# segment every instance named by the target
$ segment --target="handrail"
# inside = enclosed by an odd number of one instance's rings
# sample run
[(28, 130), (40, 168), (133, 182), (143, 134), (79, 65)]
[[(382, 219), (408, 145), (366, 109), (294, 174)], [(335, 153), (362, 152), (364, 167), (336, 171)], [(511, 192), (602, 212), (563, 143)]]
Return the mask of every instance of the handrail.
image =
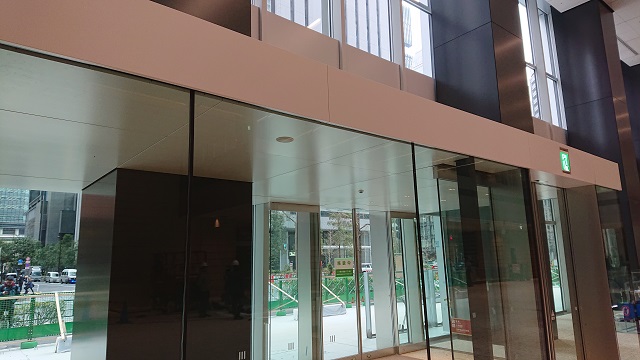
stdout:
[(61, 295), (71, 295), (76, 294), (73, 292), (53, 292), (51, 293), (30, 294), (26, 295), (4, 296), (0, 296), (0, 300), (18, 300), (36, 298), (47, 297), (56, 296), (53, 294), (58, 293)]
[(346, 303), (342, 300), (334, 293), (324, 284), (322, 284), (322, 287), (333, 296), (333, 298), (337, 299), (343, 306), (346, 306)]
[(284, 295), (288, 297), (297, 303), (298, 303), (298, 300), (297, 300), (289, 294), (282, 289), (272, 283), (268, 283), (277, 290), (284, 294)]

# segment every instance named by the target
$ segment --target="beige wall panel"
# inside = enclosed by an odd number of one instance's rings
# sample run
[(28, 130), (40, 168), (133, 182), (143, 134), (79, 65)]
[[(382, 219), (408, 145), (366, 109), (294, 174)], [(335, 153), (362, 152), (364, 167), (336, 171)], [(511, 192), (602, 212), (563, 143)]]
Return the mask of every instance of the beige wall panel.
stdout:
[(529, 152), (527, 145), (527, 133), (438, 103), (405, 93), (357, 76), (329, 68), (329, 85), (331, 122), (343, 126), (416, 143), (422, 145), (461, 153), (523, 167), (530, 167)]
[(251, 37), (255, 39), (260, 39), (260, 10), (257, 6), (252, 6), (251, 9)]
[(597, 185), (620, 191), (621, 190), (621, 186), (619, 169), (617, 164), (613, 162), (603, 161), (593, 162), (594, 166)]
[(552, 139), (551, 128), (550, 130), (549, 123), (548, 123), (535, 117), (532, 117), (534, 131), (534, 135), (535, 134), (544, 138), (551, 139)]
[(146, 0), (122, 0), (78, 2), (44, 2), (29, 0), (17, 2), (0, 0), (0, 41), (21, 45), (25, 47), (146, 77), (274, 109), (280, 109), (306, 117), (322, 120), (328, 119), (325, 65), (294, 56), (285, 51), (194, 17)]
[(555, 141), (563, 144), (567, 144), (567, 131), (564, 129), (560, 127), (556, 126), (552, 124), (549, 124), (551, 132), (551, 139)]
[(342, 48), (343, 69), (348, 72), (356, 74), (363, 77), (389, 86), (400, 90), (400, 65), (388, 61), (351, 46), (344, 44)]
[[(559, 164), (558, 143), (426, 99), (400, 90), (400, 66), (348, 46), (343, 46), (345, 71), (314, 61), (166, 7), (144, 0), (118, 0), (85, 3), (0, 0), (0, 41), (43, 52), (109, 68), (304, 117), (333, 123), (362, 131), (526, 168), (537, 169), (559, 179), (595, 183), (618, 190), (620, 184), (615, 164), (588, 154), (570, 150), (573, 174), (562, 174)], [(609, 172), (601, 176), (594, 175), (604, 169)]]
[(571, 166), (571, 174), (563, 174), (560, 159), (560, 148), (569, 148), (565, 146), (539, 136), (531, 136), (529, 140), (529, 146), (530, 148), (533, 168), (551, 174), (581, 180), (592, 184), (595, 183), (595, 174), (593, 166), (590, 162), (593, 156), (575, 149), (569, 149), (569, 153)]
[(264, 11), (262, 15), (262, 40), (277, 47), (337, 68), (339, 67), (339, 42), (336, 40), (269, 12)]
[(425, 75), (402, 67), (403, 77), (403, 86), (404, 90), (415, 95), (417, 95), (427, 99), (435, 101), (435, 83), (434, 79), (430, 77)]

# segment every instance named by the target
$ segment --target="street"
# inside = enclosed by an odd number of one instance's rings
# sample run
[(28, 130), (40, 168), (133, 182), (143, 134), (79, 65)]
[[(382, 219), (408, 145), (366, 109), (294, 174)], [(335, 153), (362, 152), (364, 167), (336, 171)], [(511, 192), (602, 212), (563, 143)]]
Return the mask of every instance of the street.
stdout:
[[(38, 282), (34, 282), (34, 290), (38, 293), (49, 293), (58, 291), (59, 292), (75, 292), (75, 284), (68, 284), (52, 283)], [(24, 288), (22, 292), (24, 294)]]

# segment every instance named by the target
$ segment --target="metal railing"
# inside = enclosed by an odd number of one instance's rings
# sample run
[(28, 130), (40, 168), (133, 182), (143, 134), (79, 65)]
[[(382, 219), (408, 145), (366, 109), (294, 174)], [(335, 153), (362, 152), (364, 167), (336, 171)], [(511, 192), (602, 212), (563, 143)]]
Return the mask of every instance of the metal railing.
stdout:
[(0, 342), (19, 340), (31, 340), (35, 338), (59, 335), (61, 327), (60, 320), (64, 321), (67, 333), (73, 332), (73, 312), (75, 292), (58, 292), (59, 311), (57, 306), (55, 293), (11, 296), (0, 296)]

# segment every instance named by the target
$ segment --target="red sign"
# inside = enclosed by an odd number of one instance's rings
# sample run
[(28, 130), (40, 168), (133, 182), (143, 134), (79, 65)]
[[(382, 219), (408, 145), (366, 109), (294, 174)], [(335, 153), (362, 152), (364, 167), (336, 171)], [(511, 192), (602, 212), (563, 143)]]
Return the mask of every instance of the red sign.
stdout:
[(469, 320), (453, 318), (452, 317), (451, 322), (452, 332), (455, 333), (463, 335), (471, 335), (471, 321)]

